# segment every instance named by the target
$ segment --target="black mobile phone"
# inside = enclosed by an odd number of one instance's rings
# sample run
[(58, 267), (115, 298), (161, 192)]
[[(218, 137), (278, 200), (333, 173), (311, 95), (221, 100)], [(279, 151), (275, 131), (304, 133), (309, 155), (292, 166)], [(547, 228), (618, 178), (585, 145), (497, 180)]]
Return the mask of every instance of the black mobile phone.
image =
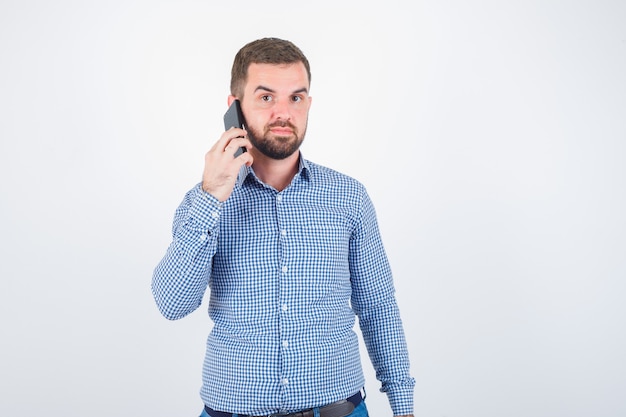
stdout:
[[(245, 128), (245, 122), (241, 108), (239, 100), (234, 100), (229, 108), (224, 115), (224, 122), (226, 131), (232, 127)], [(235, 152), (234, 156), (235, 158), (247, 151), (245, 147), (241, 147)]]

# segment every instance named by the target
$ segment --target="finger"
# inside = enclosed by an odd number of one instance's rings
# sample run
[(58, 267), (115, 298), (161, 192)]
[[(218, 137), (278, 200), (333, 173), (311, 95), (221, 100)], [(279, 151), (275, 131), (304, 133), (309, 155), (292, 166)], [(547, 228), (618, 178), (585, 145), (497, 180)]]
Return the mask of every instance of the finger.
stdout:
[(241, 128), (232, 127), (226, 131), (223, 136), (225, 135), (229, 138), (232, 139), (238, 137), (245, 137), (247, 134), (246, 130), (245, 130)]
[(238, 148), (242, 147), (247, 149), (245, 150), (249, 150), (252, 146), (251, 142), (245, 137), (235, 137), (237, 138), (232, 138), (226, 145), (224, 149), (224, 152), (235, 152)]
[(233, 127), (223, 133), (218, 141), (216, 141), (210, 150), (224, 150), (227, 145), (229, 141), (235, 138), (244, 136), (248, 133), (243, 129)]

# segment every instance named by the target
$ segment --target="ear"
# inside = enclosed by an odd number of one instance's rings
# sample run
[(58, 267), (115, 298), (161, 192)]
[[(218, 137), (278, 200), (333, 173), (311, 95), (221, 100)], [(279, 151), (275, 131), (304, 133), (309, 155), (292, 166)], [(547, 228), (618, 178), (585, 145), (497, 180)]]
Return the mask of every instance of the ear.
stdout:
[(227, 101), (228, 107), (230, 107), (230, 105), (238, 98), (232, 95), (229, 95)]

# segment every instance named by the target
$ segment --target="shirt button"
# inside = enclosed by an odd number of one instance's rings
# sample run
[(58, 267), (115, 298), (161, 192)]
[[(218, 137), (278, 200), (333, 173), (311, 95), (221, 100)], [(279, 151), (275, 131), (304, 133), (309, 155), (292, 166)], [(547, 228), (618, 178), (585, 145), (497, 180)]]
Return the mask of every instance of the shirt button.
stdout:
[(289, 342), (285, 340), (285, 341), (282, 342), (282, 346), (285, 348), (287, 348), (289, 346)]
[(212, 214), (211, 212), (211, 217), (214, 218), (214, 219), (219, 217), (219, 214), (217, 212), (213, 212)]
[(286, 236), (287, 235), (287, 231), (283, 229), (282, 231), (281, 229), (281, 234), (282, 236)]
[(288, 310), (288, 306), (285, 304), (283, 304), (281, 308), (283, 310), (281, 311), (286, 311)]
[(288, 267), (287, 266), (283, 266), (281, 269), (283, 273), (286, 273), (288, 271)]
[(283, 385), (287, 385), (289, 384), (289, 380), (287, 378), (283, 378), (281, 381), (281, 382)]
[(201, 235), (199, 239), (202, 241), (205, 241), (207, 239), (207, 235)]
[(282, 195), (277, 195), (276, 200), (277, 198), (277, 202), (281, 202), (282, 200)]

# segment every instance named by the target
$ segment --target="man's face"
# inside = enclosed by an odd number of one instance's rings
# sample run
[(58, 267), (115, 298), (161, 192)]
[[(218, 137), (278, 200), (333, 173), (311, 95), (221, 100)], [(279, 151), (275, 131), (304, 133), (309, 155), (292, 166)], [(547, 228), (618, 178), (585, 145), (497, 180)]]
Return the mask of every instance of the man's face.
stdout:
[(258, 151), (270, 158), (279, 160), (284, 159), (294, 154), (299, 148), (304, 139), (306, 131), (311, 98), (308, 94), (309, 84), (307, 73), (303, 64), (299, 63), (284, 65), (262, 64), (251, 64), (248, 70), (248, 75), (242, 102), (242, 108), (247, 125), (248, 138)]

